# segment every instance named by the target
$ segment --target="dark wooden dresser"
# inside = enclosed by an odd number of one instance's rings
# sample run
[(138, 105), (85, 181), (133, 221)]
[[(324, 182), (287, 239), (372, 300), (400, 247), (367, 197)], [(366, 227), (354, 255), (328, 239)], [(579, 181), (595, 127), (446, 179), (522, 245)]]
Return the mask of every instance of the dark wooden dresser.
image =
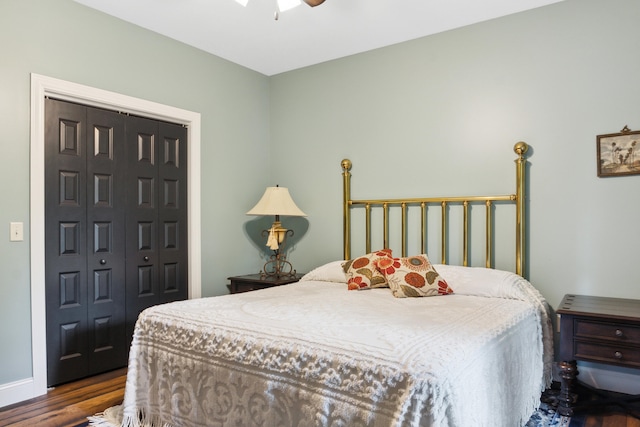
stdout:
[(560, 341), (559, 365), (561, 380), (561, 389), (558, 410), (561, 415), (569, 416), (573, 415), (576, 398), (574, 392), (574, 383), (578, 373), (576, 361), (587, 361), (640, 369), (640, 300), (566, 294), (557, 310)]
[(281, 278), (271, 277), (264, 277), (260, 274), (250, 274), (246, 275), (229, 277), (228, 280), (230, 281), (229, 288), (231, 294), (245, 292), (277, 286), (283, 285), (299, 281), (299, 279), (305, 274), (296, 274), (293, 276), (279, 277)]

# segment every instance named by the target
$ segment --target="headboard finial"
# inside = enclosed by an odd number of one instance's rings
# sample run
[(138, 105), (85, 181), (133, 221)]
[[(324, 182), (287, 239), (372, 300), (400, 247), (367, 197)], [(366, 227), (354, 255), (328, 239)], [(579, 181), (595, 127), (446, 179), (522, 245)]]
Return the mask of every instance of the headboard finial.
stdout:
[(514, 150), (514, 151), (521, 159), (526, 154), (529, 148), (528, 144), (522, 141), (515, 143)]
[(341, 162), (341, 164), (343, 171), (348, 171), (350, 170), (352, 166), (352, 162), (348, 159), (343, 159)]

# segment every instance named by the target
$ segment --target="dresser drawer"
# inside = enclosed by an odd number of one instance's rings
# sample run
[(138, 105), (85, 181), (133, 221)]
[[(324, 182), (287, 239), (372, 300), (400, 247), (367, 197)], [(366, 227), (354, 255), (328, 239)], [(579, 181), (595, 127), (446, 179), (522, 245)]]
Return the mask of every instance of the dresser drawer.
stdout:
[(575, 357), (579, 359), (584, 359), (598, 362), (607, 363), (618, 364), (631, 367), (631, 366), (640, 367), (640, 349), (631, 347), (621, 346), (617, 346), (614, 344), (606, 344), (583, 341), (575, 341)]
[(640, 327), (617, 323), (605, 323), (580, 319), (575, 319), (575, 336), (582, 338), (590, 338), (604, 340), (610, 340), (632, 345), (640, 345)]
[[(574, 391), (574, 381), (579, 373), (577, 361), (587, 361), (629, 368), (640, 369), (640, 299), (629, 299), (568, 294), (563, 299), (556, 311), (559, 317), (558, 327), (559, 337), (559, 361), (558, 366), (561, 384), (560, 397), (558, 401), (558, 413), (564, 416), (572, 416), (577, 400), (577, 395)], [(590, 406), (593, 402), (585, 402), (584, 408)]]

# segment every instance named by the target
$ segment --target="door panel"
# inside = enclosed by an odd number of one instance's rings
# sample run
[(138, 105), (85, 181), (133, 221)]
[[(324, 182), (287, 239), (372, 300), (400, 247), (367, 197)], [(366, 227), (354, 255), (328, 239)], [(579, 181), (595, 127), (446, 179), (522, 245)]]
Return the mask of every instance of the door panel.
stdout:
[(127, 325), (127, 337), (131, 339), (138, 315), (143, 309), (160, 303), (158, 277), (158, 215), (157, 211), (158, 177), (157, 157), (158, 153), (158, 125), (156, 121), (137, 117), (130, 117), (126, 132), (126, 145), (128, 161), (128, 173), (126, 185), (129, 190), (127, 197), (127, 235), (131, 236), (127, 241), (127, 289), (126, 293)]
[(160, 151), (159, 178), (162, 182), (161, 201), (158, 211), (158, 221), (161, 225), (159, 240), (161, 244), (159, 249), (158, 260), (160, 267), (160, 278), (161, 287), (160, 302), (167, 302), (178, 299), (184, 299), (188, 298), (187, 269), (188, 254), (187, 247), (187, 144), (187, 129), (179, 125), (159, 122)]
[(84, 188), (86, 181), (86, 141), (85, 137), (86, 117), (86, 108), (74, 104), (64, 103), (47, 99), (45, 103), (45, 152), (46, 164), (45, 177), (48, 188), (45, 197), (46, 218), (45, 223), (45, 259), (48, 384), (53, 385), (86, 375), (89, 363), (87, 334), (86, 239), (86, 192)]
[(90, 183), (86, 186), (88, 203), (86, 207), (89, 229), (87, 235), (88, 306), (89, 338), (89, 375), (124, 366), (127, 359), (128, 349), (125, 334), (125, 216), (126, 211), (124, 177), (122, 172), (126, 167), (125, 151), (123, 144), (125, 128), (124, 116), (114, 112), (91, 108), (87, 108), (87, 142), (89, 149), (87, 153), (87, 175)]

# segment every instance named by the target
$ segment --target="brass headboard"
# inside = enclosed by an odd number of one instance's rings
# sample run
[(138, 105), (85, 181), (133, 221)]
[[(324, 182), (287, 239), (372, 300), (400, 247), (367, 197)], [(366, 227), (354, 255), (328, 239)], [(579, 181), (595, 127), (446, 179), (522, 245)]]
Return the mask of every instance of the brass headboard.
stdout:
[(464, 266), (469, 266), (469, 205), (484, 203), (486, 207), (485, 242), (485, 266), (489, 268), (493, 267), (492, 255), (493, 251), (493, 237), (492, 222), (493, 216), (492, 207), (495, 202), (506, 202), (515, 204), (516, 211), (515, 252), (515, 274), (523, 275), (524, 270), (525, 226), (525, 171), (527, 161), (525, 157), (529, 147), (525, 142), (517, 142), (514, 147), (514, 152), (519, 156), (516, 160), (516, 190), (514, 194), (493, 196), (443, 197), (357, 200), (351, 199), (351, 161), (347, 159), (342, 160), (341, 164), (343, 173), (343, 227), (344, 259), (351, 259), (351, 209), (356, 206), (365, 206), (365, 217), (366, 253), (371, 252), (371, 211), (372, 207), (382, 208), (383, 220), (383, 242), (385, 249), (389, 244), (389, 207), (398, 205), (401, 209), (402, 257), (406, 256), (407, 244), (407, 209), (409, 205), (420, 206), (421, 210), (421, 253), (426, 253), (427, 205), (440, 205), (442, 210), (440, 229), (441, 233), (441, 264), (447, 264), (447, 207), (451, 204), (461, 204), (463, 211), (463, 252), (462, 261)]

